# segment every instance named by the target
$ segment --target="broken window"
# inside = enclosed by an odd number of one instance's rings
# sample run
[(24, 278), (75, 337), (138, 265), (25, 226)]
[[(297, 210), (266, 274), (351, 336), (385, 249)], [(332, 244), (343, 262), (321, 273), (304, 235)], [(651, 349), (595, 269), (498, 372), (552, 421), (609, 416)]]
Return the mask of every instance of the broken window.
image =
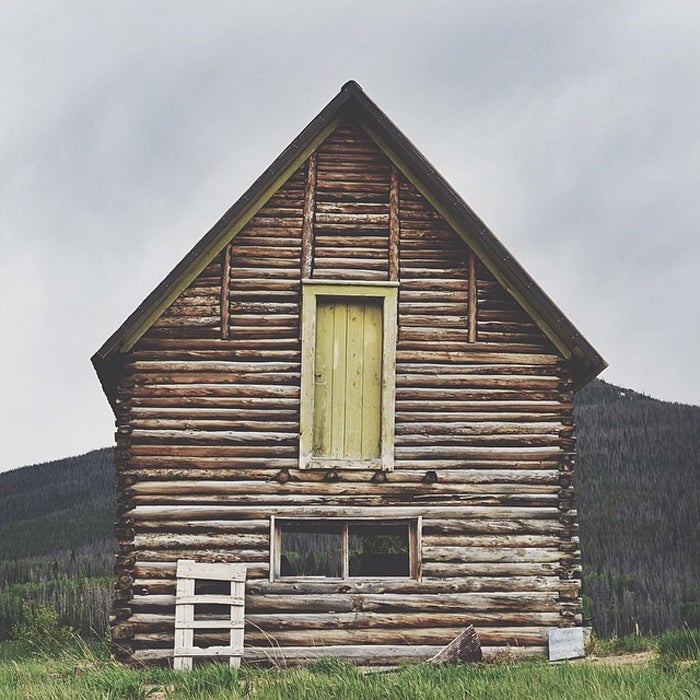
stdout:
[(351, 521), (329, 520), (325, 521), (279, 520), (273, 521), (273, 578), (298, 577), (337, 578), (375, 578), (394, 577), (419, 578), (419, 537), (420, 519), (396, 521)]

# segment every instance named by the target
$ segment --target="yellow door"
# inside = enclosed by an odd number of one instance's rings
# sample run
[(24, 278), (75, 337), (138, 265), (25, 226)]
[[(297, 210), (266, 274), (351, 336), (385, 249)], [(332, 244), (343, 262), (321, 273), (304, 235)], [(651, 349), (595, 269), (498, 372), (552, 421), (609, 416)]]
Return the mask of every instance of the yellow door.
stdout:
[(313, 433), (313, 457), (358, 458), (369, 459), (380, 457), (382, 356), (382, 302), (378, 299), (331, 297), (318, 297), (316, 320)]

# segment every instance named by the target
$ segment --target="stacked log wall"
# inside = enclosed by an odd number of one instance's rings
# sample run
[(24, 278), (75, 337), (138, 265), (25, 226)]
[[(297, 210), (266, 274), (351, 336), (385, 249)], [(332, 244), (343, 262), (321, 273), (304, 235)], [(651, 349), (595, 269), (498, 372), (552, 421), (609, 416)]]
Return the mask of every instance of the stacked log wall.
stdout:
[[(319, 147), (311, 165), (299, 169), (165, 312), (125, 358), (118, 394), (117, 451), (120, 554), (113, 634), (119, 658), (136, 663), (165, 661), (173, 654), (175, 569), (177, 558), (247, 563), (245, 660), (256, 664), (276, 659), (290, 664), (329, 654), (377, 665), (432, 655), (472, 622), (488, 655), (512, 647), (524, 653), (543, 653), (550, 628), (580, 623), (579, 558), (572, 494), (573, 403), (569, 367), (541, 332), (430, 205), (356, 126), (344, 123)], [(305, 245), (309, 247), (311, 275), (316, 279), (387, 281), (398, 264), (399, 290), (394, 469), (383, 483), (372, 482), (372, 470), (340, 470), (338, 483), (325, 483), (323, 470), (298, 470), (300, 371), (299, 304)], [(269, 580), (270, 517), (422, 518), (422, 576), (420, 580)], [(283, 468), (297, 478), (281, 483), (274, 478)], [(436, 473), (436, 483), (425, 482), (428, 470)], [(399, 238), (392, 244), (392, 214)], [(304, 217), (311, 225), (304, 243)]]

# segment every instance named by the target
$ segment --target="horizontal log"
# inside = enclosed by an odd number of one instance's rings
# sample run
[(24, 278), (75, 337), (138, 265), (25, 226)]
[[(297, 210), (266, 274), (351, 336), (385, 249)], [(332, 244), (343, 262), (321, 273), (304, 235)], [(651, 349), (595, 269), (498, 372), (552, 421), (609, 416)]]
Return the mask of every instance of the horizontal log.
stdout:
[(134, 417), (130, 422), (131, 431), (153, 431), (158, 430), (173, 431), (179, 434), (183, 432), (208, 430), (212, 431), (227, 430), (236, 432), (249, 431), (254, 434), (261, 435), (261, 431), (269, 431), (273, 434), (278, 433), (288, 433), (298, 435), (299, 430), (297, 421), (274, 422), (273, 420), (236, 420), (232, 418), (228, 419), (195, 419), (181, 420), (169, 418), (147, 419), (141, 419)]
[[(424, 337), (406, 338), (400, 335), (397, 347), (399, 352), (410, 352), (423, 353), (444, 352), (455, 353), (468, 351), (473, 344), (463, 337), (447, 338), (438, 338), (428, 334)], [(513, 339), (510, 350), (515, 352), (532, 353), (546, 353), (550, 348), (543, 342), (528, 342), (524, 339)], [(496, 339), (488, 339), (482, 344), (486, 346), (499, 344)], [(507, 342), (500, 344), (507, 346)]]
[[(245, 636), (246, 644), (257, 646), (267, 644), (284, 650), (285, 645), (312, 644), (327, 647), (344, 644), (371, 644), (380, 645), (394, 643), (398, 640), (407, 645), (418, 645), (436, 643), (447, 643), (456, 637), (467, 625), (461, 625), (456, 627), (437, 627), (429, 629), (413, 628), (397, 628), (390, 630), (381, 628), (369, 629), (341, 629), (289, 630), (247, 630)], [(511, 644), (517, 646), (540, 645), (547, 643), (550, 627), (486, 627), (482, 626), (478, 628), (479, 639), (485, 644)], [(153, 633), (137, 633), (133, 636), (136, 643), (170, 643), (173, 638), (173, 632)], [(220, 644), (227, 642), (227, 632), (199, 633), (203, 641)], [(197, 656), (214, 656), (207, 651), (225, 649), (217, 645), (197, 650)]]
[[(547, 391), (525, 390), (512, 391), (504, 389), (471, 389), (444, 387), (406, 387), (396, 386), (396, 401), (406, 400), (411, 401), (436, 399), (442, 401), (446, 400), (459, 401), (493, 401), (540, 402), (550, 401), (554, 402), (559, 400), (558, 392), (554, 390)], [(260, 389), (257, 385), (254, 389)]]
[[(441, 616), (451, 611), (460, 614), (483, 613), (487, 611), (498, 611), (505, 616), (515, 613), (548, 612), (560, 614), (559, 592), (553, 585), (549, 588), (526, 592), (505, 590), (506, 585), (515, 585), (504, 576), (503, 592), (485, 592), (452, 593), (453, 587), (448, 588), (449, 593), (424, 593), (425, 590), (444, 590), (445, 586), (441, 581), (424, 581), (426, 585), (435, 584), (431, 589), (424, 586), (415, 586), (418, 592), (397, 594), (393, 593), (369, 594), (355, 591), (350, 594), (323, 592), (319, 594), (308, 593), (302, 582), (295, 582), (303, 592), (284, 595), (263, 595), (250, 593), (260, 588), (254, 579), (246, 589), (246, 613), (266, 613), (329, 614), (366, 612), (383, 613), (409, 612), (425, 614), (432, 613)], [(130, 602), (134, 609), (144, 606), (150, 608), (172, 608), (175, 604), (174, 587), (152, 587), (135, 583), (134, 590), (151, 594), (136, 593)], [(338, 581), (330, 581), (326, 589), (341, 588)], [(346, 589), (352, 586), (351, 582), (343, 582)], [(324, 590), (317, 582), (315, 589)], [(374, 589), (382, 589), (378, 583)], [(443, 606), (440, 602), (441, 598), (446, 602)], [(157, 589), (162, 592), (153, 595)]]
[(315, 222), (316, 226), (329, 230), (336, 226), (351, 226), (365, 229), (375, 227), (388, 227), (389, 223), (389, 213), (357, 213), (333, 211), (327, 211), (328, 206), (319, 208), (316, 212)]
[(204, 519), (200, 520), (181, 521), (177, 520), (170, 521), (166, 520), (144, 521), (138, 523), (138, 531), (142, 533), (151, 532), (159, 532), (176, 534), (183, 533), (209, 533), (226, 532), (240, 535), (257, 534), (269, 535), (270, 525), (270, 519), (248, 520), (221, 520)]
[(483, 547), (492, 548), (558, 548), (562, 540), (560, 536), (545, 535), (448, 535), (424, 535), (422, 539), (422, 547), (427, 548), (450, 547), (479, 548)]
[[(159, 577), (162, 583), (175, 580), (176, 561), (137, 561), (134, 570), (135, 575), (149, 576), (154, 578)], [(161, 606), (164, 602), (155, 595), (150, 595), (150, 589), (136, 582), (143, 579), (135, 578), (134, 589), (134, 596), (139, 602), (141, 608), (149, 608), (148, 600), (156, 600), (155, 608)], [(255, 563), (246, 563), (246, 573), (248, 581), (265, 580), (269, 578), (269, 566)], [(167, 586), (161, 585), (158, 595), (165, 591), (174, 592), (174, 586)]]
[[(197, 463), (181, 467), (171, 457), (166, 461), (138, 457), (130, 460), (129, 467), (121, 470), (122, 475), (132, 477), (135, 481), (166, 481), (170, 483), (176, 480), (208, 480), (241, 482), (258, 481), (268, 483), (279, 469), (286, 468), (305, 483), (323, 481), (326, 475), (324, 470), (298, 470), (298, 459), (269, 460), (257, 458), (239, 460), (233, 463), (228, 458), (217, 461), (208, 461), (216, 458), (197, 458)], [(426, 486), (423, 481), (426, 464), (421, 462), (411, 467), (403, 464), (389, 475), (386, 484), (404, 484), (406, 488), (412, 485), (428, 491), (433, 488), (447, 488), (447, 484), (537, 484), (558, 486), (560, 482), (559, 472), (554, 469), (494, 469), (457, 469), (439, 468), (439, 483)], [(367, 484), (375, 474), (373, 470), (338, 470), (340, 484)], [(163, 464), (157, 467), (150, 467), (151, 463)], [(373, 483), (372, 488), (381, 488)], [(131, 468), (134, 461), (136, 468)]]
[(258, 371), (246, 373), (230, 371), (208, 372), (188, 370), (180, 372), (135, 372), (122, 379), (122, 385), (138, 387), (144, 385), (149, 386), (153, 384), (178, 385), (196, 384), (200, 385), (217, 384), (250, 384), (266, 386), (272, 384), (287, 384), (293, 386), (299, 385), (300, 372), (262, 372)]
[(562, 362), (559, 356), (552, 354), (514, 352), (507, 344), (503, 344), (499, 349), (497, 344), (476, 344), (470, 345), (469, 351), (411, 351), (397, 350), (396, 357), (397, 362), (424, 362), (433, 364), (454, 362), (463, 363), (479, 363), (517, 365), (554, 365)]
[[(323, 647), (261, 647), (245, 646), (242, 660), (248, 665), (275, 666), (293, 666), (328, 657), (343, 659), (359, 665), (372, 666), (385, 666), (426, 660), (439, 652), (445, 645), (426, 645), (414, 646), (378, 645)], [(547, 656), (547, 646), (490, 646), (482, 645), (482, 652), (485, 660), (528, 657)], [(147, 648), (136, 650), (127, 657), (131, 664), (140, 666), (146, 664), (165, 664), (173, 657), (173, 648)]]
[[(311, 640), (317, 644), (326, 645), (360, 643), (388, 644), (400, 640), (405, 644), (417, 645), (435, 643), (447, 643), (459, 634), (467, 625), (463, 624), (455, 627), (435, 627), (430, 629), (402, 628), (387, 629), (353, 630), (336, 629), (305, 631), (292, 631), (280, 630), (248, 633), (249, 642), (254, 645), (265, 643), (265, 633), (272, 637), (272, 643), (276, 645), (297, 644), (307, 643)], [(549, 628), (529, 626), (517, 627), (492, 627), (480, 626), (478, 631), (480, 640), (485, 644), (540, 645), (547, 642)]]
[(160, 396), (169, 397), (179, 396), (190, 397), (214, 397), (291, 398), (299, 396), (299, 389), (295, 386), (273, 385), (223, 385), (211, 384), (179, 384), (135, 386), (133, 390), (134, 401), (141, 397), (156, 397)]
[(299, 436), (298, 432), (263, 432), (223, 430), (194, 430), (190, 429), (176, 430), (159, 429), (155, 430), (137, 429), (131, 431), (132, 441), (164, 441), (178, 443), (186, 442), (195, 443), (242, 444), (264, 444), (268, 446), (272, 444), (290, 444), (298, 441)]
[(449, 452), (449, 446), (468, 447), (520, 448), (542, 447), (569, 449), (569, 444), (564, 442), (564, 438), (556, 433), (544, 434), (511, 434), (503, 433), (492, 435), (485, 432), (475, 432), (470, 428), (445, 433), (439, 432), (417, 431), (397, 434), (395, 438), (395, 448), (421, 447), (427, 443), (433, 448), (445, 445), (445, 452)]
[(414, 460), (419, 459), (442, 458), (469, 458), (488, 457), (524, 461), (550, 458), (555, 459), (562, 456), (562, 451), (557, 446), (535, 447), (523, 447), (509, 446), (487, 447), (439, 446), (432, 446), (426, 445), (405, 447), (397, 445), (395, 449), (395, 455), (396, 459)]
[(477, 389), (481, 390), (492, 389), (506, 389), (510, 391), (520, 391), (557, 390), (559, 383), (559, 378), (555, 376), (534, 377), (530, 375), (510, 375), (490, 376), (483, 374), (458, 374), (454, 373), (445, 375), (429, 374), (412, 374), (401, 372), (396, 379), (397, 388), (415, 389), (430, 388)]
[[(453, 506), (457, 503), (463, 503), (471, 506), (516, 507), (520, 506), (560, 508), (560, 500), (557, 493), (522, 493), (526, 488), (535, 489), (539, 487), (531, 486), (512, 490), (512, 493), (496, 493), (494, 489), (489, 489), (484, 493), (452, 493), (453, 489), (446, 489), (446, 493), (431, 492), (406, 495), (401, 493), (391, 494), (381, 493), (352, 496), (352, 505), (358, 507), (403, 507), (407, 504), (423, 504), (427, 507)], [(277, 503), (281, 508), (292, 500), (299, 508), (333, 506), (340, 508), (347, 504), (349, 498), (344, 495), (329, 494), (322, 491), (312, 494), (300, 492), (274, 493), (255, 495), (218, 493), (189, 493), (183, 496), (177, 493), (136, 495), (129, 493), (127, 495), (135, 506), (157, 504), (163, 505), (170, 504), (175, 508), (181, 505), (187, 507), (208, 504), (222, 504), (230, 503), (239, 506), (262, 507), (274, 507)]]
[(247, 496), (278, 494), (288, 496), (293, 494), (295, 502), (302, 503), (297, 497), (306, 495), (363, 497), (374, 495), (385, 497), (393, 495), (408, 497), (439, 493), (457, 497), (475, 494), (536, 493), (551, 495), (558, 493), (558, 484), (486, 483), (470, 483), (470, 493), (455, 495), (454, 485), (440, 483), (426, 484), (421, 481), (375, 483), (367, 480), (356, 483), (337, 482), (327, 484), (318, 473), (315, 481), (307, 481), (305, 472), (300, 472), (304, 481), (290, 481), (284, 484), (268, 480), (251, 481), (189, 480), (142, 481), (133, 485), (130, 490), (134, 495), (167, 495), (172, 496), (194, 494), (238, 497)]
[[(295, 421), (298, 417), (297, 409), (298, 404), (294, 402), (285, 406), (277, 406), (275, 399), (267, 401), (267, 405), (258, 403), (246, 409), (226, 406), (190, 407), (175, 407), (169, 406), (159, 407), (145, 406), (129, 404), (130, 417), (141, 419), (175, 419), (186, 418), (194, 420), (213, 420), (240, 421), (273, 418), (278, 421)], [(248, 403), (241, 400), (242, 404)]]
[(148, 415), (177, 416), (211, 416), (220, 415), (228, 418), (232, 413), (240, 420), (263, 420), (270, 417), (279, 420), (292, 418), (296, 421), (298, 415), (299, 399), (258, 399), (169, 397), (167, 398), (158, 398), (138, 399), (129, 403), (125, 408), (132, 411), (131, 415), (136, 416)]
[(200, 548), (205, 549), (221, 548), (230, 549), (246, 549), (258, 551), (266, 551), (269, 546), (269, 534), (204, 534), (144, 533), (135, 535), (133, 539), (133, 546), (137, 549), (191, 549), (196, 550)]
[(525, 460), (513, 459), (512, 456), (501, 454), (483, 454), (478, 456), (462, 457), (458, 456), (447, 459), (437, 459), (433, 456), (425, 456), (413, 459), (403, 459), (395, 460), (395, 465), (400, 464), (400, 470), (420, 470), (432, 469), (436, 470), (449, 469), (491, 469), (495, 470), (508, 469), (519, 469), (560, 470), (564, 469), (567, 462), (571, 457), (567, 454), (561, 456)]
[[(423, 543), (422, 550), (422, 558), (424, 566), (434, 562), (449, 562), (470, 564), (495, 562), (511, 564), (516, 563), (559, 563), (561, 556), (560, 550), (553, 548), (482, 546), (473, 547), (459, 546), (429, 546)], [(425, 571), (431, 571), (428, 567)]]
[[(246, 584), (246, 595), (272, 595), (285, 596), (329, 594), (338, 593), (355, 595), (360, 594), (379, 594), (392, 593), (404, 595), (491, 592), (522, 592), (526, 591), (549, 592), (560, 597), (564, 594), (571, 598), (578, 597), (580, 582), (562, 582), (557, 575), (543, 576), (478, 577), (470, 578), (466, 577), (418, 580), (388, 578), (381, 580), (354, 578), (345, 580), (335, 579), (282, 579), (271, 581), (265, 579), (248, 580)], [(134, 589), (142, 588), (151, 593), (175, 593), (175, 564), (137, 562), (137, 569), (152, 578), (135, 578), (133, 582)]]
[(509, 424), (515, 427), (521, 424), (536, 423), (546, 424), (552, 430), (558, 431), (572, 426), (574, 420), (564, 412), (533, 412), (526, 409), (516, 412), (493, 409), (489, 412), (482, 410), (475, 404), (469, 404), (463, 411), (460, 405), (450, 405), (451, 410), (442, 411), (438, 410), (430, 411), (434, 406), (433, 401), (423, 409), (417, 409), (410, 411), (401, 410), (395, 412), (395, 422), (397, 430), (402, 429), (401, 424), (406, 423), (432, 423), (438, 425), (444, 423), (466, 423), (473, 425), (480, 423), (502, 423)]
[[(304, 579), (282, 579), (271, 582), (265, 578), (250, 579), (250, 572), (255, 570), (249, 566), (247, 570), (249, 577), (246, 587), (246, 595), (268, 594), (290, 596), (340, 593), (349, 594), (368, 594), (399, 593), (404, 595), (419, 594), (470, 593), (480, 592), (549, 591), (559, 596), (559, 600), (578, 601), (581, 581), (561, 581), (558, 575), (542, 576), (489, 576), (416, 580), (398, 579), (371, 580), (361, 579), (334, 580)], [(134, 578), (132, 584), (134, 595), (175, 595), (175, 562), (137, 562), (137, 569), (150, 578)]]
[(207, 456), (242, 458), (250, 457), (255, 458), (275, 458), (298, 455), (297, 446), (280, 444), (260, 444), (252, 446), (242, 445), (217, 445), (213, 446), (176, 444), (170, 443), (164, 445), (152, 444), (144, 444), (132, 443), (129, 448), (130, 454), (146, 456), (164, 455), (168, 458), (179, 455), (192, 457)]
[[(257, 613), (289, 612), (291, 605), (295, 613), (325, 613), (330, 614), (358, 612), (390, 613), (415, 611), (423, 614), (434, 612), (439, 614), (453, 612), (466, 615), (470, 612), (500, 611), (531, 612), (559, 612), (558, 595), (554, 592), (511, 592), (499, 593), (426, 594), (407, 595), (386, 593), (382, 594), (351, 595), (343, 594), (295, 595), (291, 600), (289, 596), (265, 595), (246, 596), (246, 615)], [(134, 596), (131, 603), (135, 609), (140, 605), (169, 608), (175, 605), (175, 595)]]
[(272, 373), (299, 373), (300, 363), (293, 363), (269, 361), (252, 362), (196, 360), (184, 361), (137, 360), (126, 363), (124, 369), (128, 372), (155, 372), (159, 373), (172, 372), (187, 372), (210, 373), (214, 372), (238, 374), (259, 374), (268, 375)]
[(257, 519), (268, 518), (272, 515), (282, 518), (330, 518), (334, 517), (357, 518), (399, 519), (416, 517), (450, 519), (456, 518), (513, 521), (518, 519), (551, 520), (559, 522), (560, 511), (554, 507), (528, 508), (524, 507), (472, 506), (447, 506), (443, 505), (370, 507), (356, 506), (346, 504), (341, 508), (334, 506), (297, 506), (292, 504), (256, 507), (214, 504), (202, 506), (177, 505), (179, 506), (143, 505), (136, 506), (130, 514), (135, 523), (160, 519), (176, 520), (215, 519)]
[(197, 559), (215, 563), (255, 563), (258, 568), (269, 566), (269, 550), (247, 549), (236, 549), (215, 547), (207, 549), (199, 547), (193, 549), (183, 546), (182, 548), (162, 549), (153, 549), (139, 548), (134, 550), (135, 556), (140, 560), (152, 562), (168, 562), (180, 559), (192, 559), (195, 555)]
[[(497, 378), (527, 378), (540, 379), (545, 378), (551, 381), (558, 377), (564, 378), (566, 374), (565, 370), (560, 363), (554, 364), (535, 364), (491, 363), (488, 354), (483, 354), (480, 361), (462, 362), (400, 361), (397, 366), (402, 373), (420, 376), (436, 376), (441, 377), (446, 375), (469, 376), (473, 375)], [(469, 347), (474, 347), (475, 343)]]
[[(343, 659), (364, 665), (390, 665), (408, 661), (416, 661), (425, 660), (439, 651), (442, 646), (382, 646), (373, 645), (369, 646), (319, 647), (287, 647), (283, 648), (268, 647), (244, 647), (243, 660), (245, 664), (268, 666), (286, 666), (304, 664), (317, 659), (329, 657)], [(135, 665), (139, 665), (159, 663), (164, 664), (173, 658), (173, 648), (146, 648), (136, 650), (127, 658)]]
[(424, 577), (429, 578), (453, 577), (458, 576), (549, 576), (559, 572), (560, 568), (559, 563), (499, 562), (449, 563), (434, 562), (423, 562), (422, 570)]
[(171, 316), (165, 314), (154, 322), (153, 328), (158, 329), (176, 328), (184, 326), (191, 327), (199, 327), (220, 328), (220, 320), (219, 316), (213, 316), (209, 317), (202, 315), (192, 316), (194, 315), (181, 316), (183, 315)]
[(298, 459), (294, 457), (282, 458), (251, 457), (233, 458), (219, 455), (194, 457), (183, 455), (155, 456), (131, 455), (123, 472), (142, 479), (181, 478), (222, 478), (229, 479), (235, 476), (240, 478), (267, 479), (273, 476), (270, 472), (284, 468), (293, 469), (298, 467)]
[(320, 201), (316, 203), (316, 211), (325, 214), (339, 213), (354, 214), (383, 214), (388, 216), (388, 207), (386, 203), (362, 202), (326, 202)]
[(345, 267), (345, 268), (338, 267), (320, 268), (316, 266), (313, 276), (314, 279), (322, 280), (347, 281), (386, 281), (388, 277), (388, 273), (387, 269), (383, 267), (375, 270), (362, 270)]
[(444, 400), (437, 394), (435, 398), (418, 400), (398, 398), (396, 402), (397, 413), (405, 415), (412, 411), (459, 412), (475, 411), (477, 412), (492, 411), (507, 412), (520, 411), (524, 413), (533, 413), (540, 412), (544, 413), (559, 412), (563, 414), (573, 411), (573, 404), (559, 401), (519, 400), (515, 401), (511, 400), (497, 399), (493, 397), (489, 400), (474, 401), (469, 399), (455, 400)]
[[(449, 435), (491, 437), (503, 436), (507, 437), (530, 436), (556, 436), (565, 430), (561, 423), (536, 421), (525, 423), (518, 422), (494, 421), (475, 422), (469, 421), (443, 421), (425, 420), (418, 422), (401, 422), (396, 425), (396, 435)], [(566, 432), (573, 431), (573, 427), (569, 427)]]
[[(475, 611), (467, 613), (446, 613), (434, 614), (412, 613), (397, 613), (389, 614), (356, 612), (350, 613), (305, 613), (249, 614), (245, 616), (246, 635), (250, 641), (249, 632), (267, 631), (274, 635), (275, 631), (298, 630), (303, 631), (343, 629), (347, 630), (393, 628), (422, 628), (459, 627), (468, 624), (511, 627), (526, 626), (544, 626), (555, 627), (559, 625), (562, 616), (557, 612), (483, 612)], [(129, 620), (129, 627), (138, 629), (141, 633), (161, 631), (172, 635), (176, 616), (169, 614), (156, 614), (142, 613), (132, 615)], [(198, 624), (206, 629), (207, 621), (203, 618)]]

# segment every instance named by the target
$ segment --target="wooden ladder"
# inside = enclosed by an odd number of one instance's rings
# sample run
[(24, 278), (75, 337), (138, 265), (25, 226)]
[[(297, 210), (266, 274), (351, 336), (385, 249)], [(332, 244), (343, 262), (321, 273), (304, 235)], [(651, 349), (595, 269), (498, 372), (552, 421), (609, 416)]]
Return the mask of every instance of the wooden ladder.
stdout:
[[(177, 580), (175, 614), (174, 669), (192, 669), (193, 657), (229, 657), (231, 667), (239, 667), (243, 653), (246, 568), (244, 564), (219, 563), (200, 563), (190, 560), (177, 560)], [(194, 646), (194, 630), (230, 629), (230, 646), (218, 646), (200, 647)], [(195, 605), (212, 605), (230, 605), (230, 619), (195, 619)], [(195, 583), (197, 581), (230, 581), (230, 594), (195, 594)]]

